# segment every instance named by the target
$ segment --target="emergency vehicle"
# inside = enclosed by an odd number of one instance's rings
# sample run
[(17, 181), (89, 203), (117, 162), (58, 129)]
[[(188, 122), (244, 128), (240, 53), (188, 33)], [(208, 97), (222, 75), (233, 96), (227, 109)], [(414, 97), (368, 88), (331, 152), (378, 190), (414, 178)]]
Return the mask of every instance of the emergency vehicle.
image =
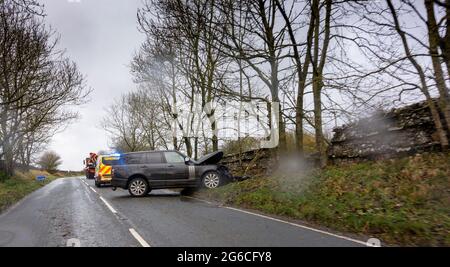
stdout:
[(98, 157), (96, 153), (92, 153), (92, 151), (89, 155), (89, 157), (84, 160), (83, 163), (85, 166), (84, 170), (85, 170), (86, 179), (94, 179), (95, 175), (95, 171), (97, 159)]
[(106, 184), (110, 184), (111, 180), (111, 176), (112, 166), (117, 164), (120, 158), (120, 155), (114, 154), (110, 154), (112, 155), (99, 155), (97, 159), (95, 171), (95, 186), (97, 187), (101, 187), (101, 186)]

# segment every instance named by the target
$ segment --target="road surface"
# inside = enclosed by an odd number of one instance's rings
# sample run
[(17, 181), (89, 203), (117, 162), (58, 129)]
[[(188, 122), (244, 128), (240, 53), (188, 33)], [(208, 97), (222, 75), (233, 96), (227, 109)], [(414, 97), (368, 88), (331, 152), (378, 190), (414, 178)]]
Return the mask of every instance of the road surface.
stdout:
[(155, 190), (146, 198), (131, 198), (125, 190), (112, 191), (109, 187), (97, 188), (93, 187), (93, 181), (79, 177), (59, 179), (36, 191), (0, 216), (0, 246), (63, 246), (70, 245), (79, 246), (175, 246), (179, 247), (190, 246), (239, 246), (248, 247), (271, 246), (363, 246), (364, 242), (295, 224), (241, 210), (221, 206), (188, 197), (184, 197), (175, 192), (167, 190)]

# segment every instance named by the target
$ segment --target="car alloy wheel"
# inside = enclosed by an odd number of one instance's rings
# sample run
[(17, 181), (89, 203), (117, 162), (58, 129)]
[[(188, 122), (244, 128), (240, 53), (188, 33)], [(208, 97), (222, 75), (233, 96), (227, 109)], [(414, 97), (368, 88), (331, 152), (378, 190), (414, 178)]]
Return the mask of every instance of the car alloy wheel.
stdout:
[(210, 172), (206, 174), (203, 180), (204, 186), (211, 189), (213, 188), (217, 188), (219, 186), (220, 182), (220, 177), (218, 173), (214, 172)]
[(148, 190), (148, 186), (146, 182), (141, 178), (136, 178), (131, 181), (129, 187), (129, 192), (134, 196), (142, 196), (146, 194)]

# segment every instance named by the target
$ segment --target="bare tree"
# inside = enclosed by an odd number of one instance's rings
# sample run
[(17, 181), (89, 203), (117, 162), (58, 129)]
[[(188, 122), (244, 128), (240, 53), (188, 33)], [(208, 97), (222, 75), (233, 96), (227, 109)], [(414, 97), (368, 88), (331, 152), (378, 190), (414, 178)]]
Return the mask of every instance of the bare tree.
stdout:
[[(14, 1), (5, 0), (0, 5), (0, 107), (1, 111), (0, 120), (0, 157), (4, 162), (4, 172), (11, 176), (14, 169), (14, 163), (18, 154), (27, 154), (17, 150), (25, 149), (32, 141), (35, 145), (38, 139), (32, 138), (33, 133), (62, 127), (78, 116), (76, 112), (67, 111), (66, 106), (84, 104), (90, 91), (85, 89), (83, 76), (79, 72), (76, 65), (64, 56), (62, 52), (56, 49), (57, 39), (54, 32), (45, 25), (42, 17), (33, 12), (34, 4), (30, 1), (20, 1), (20, 5)], [(28, 153), (35, 149), (28, 149)]]
[[(260, 1), (244, 1), (240, 4), (234, 5), (229, 5), (225, 4), (222, 8), (226, 12), (228, 26), (223, 28), (226, 32), (227, 40), (226, 49), (231, 50), (229, 53), (246, 63), (248, 67), (261, 81), (268, 89), (271, 97), (271, 101), (277, 105), (277, 109), (281, 111), (282, 109), (280, 94), (280, 62), (287, 56), (282, 54), (284, 42), (285, 28), (278, 25), (277, 8), (275, 1), (270, 0), (262, 0)], [(275, 125), (277, 126), (279, 139), (279, 146), (281, 150), (286, 150), (286, 145), (285, 124), (281, 115)]]
[[(429, 49), (431, 59), (434, 72), (434, 77), (440, 96), (439, 102), (440, 108), (445, 119), (446, 124), (448, 133), (450, 133), (450, 99), (449, 90), (446, 83), (446, 79), (450, 79), (450, 76), (445, 77), (441, 61), (443, 58), (445, 62), (446, 60), (445, 66), (449, 67), (449, 60), (446, 55), (446, 51), (444, 48), (440, 53), (439, 49), (439, 45), (442, 39), (439, 33), (439, 28), (438, 24), (436, 20), (435, 9), (436, 5), (434, 0), (424, 0), (427, 16), (427, 22)], [(446, 32), (448, 31), (449, 25), (448, 16), (443, 17), (447, 20)], [(448, 5), (445, 11), (448, 14), (450, 7)], [(414, 4), (409, 1), (408, 0), (408, 4), (412, 6)], [(448, 69), (448, 74), (450, 74), (450, 70)], [(450, 36), (446, 36), (448, 40)]]
[[(183, 77), (179, 70), (177, 51), (175, 45), (168, 43), (166, 39), (160, 40), (160, 35), (153, 31), (152, 35), (149, 34), (148, 39), (142, 46), (139, 52), (134, 58), (131, 65), (132, 73), (135, 78), (135, 82), (148, 91), (147, 93), (158, 97), (161, 101), (161, 111), (166, 122), (170, 127), (173, 132), (175, 127), (183, 132), (185, 126), (178, 121), (178, 114), (175, 110), (179, 102), (178, 99), (183, 96), (181, 92), (184, 88)], [(191, 140), (187, 137), (183, 137), (183, 139), (188, 155), (192, 156), (192, 149)], [(174, 149), (179, 149), (183, 142), (178, 140), (178, 138), (175, 134), (172, 138), (172, 145)], [(177, 126), (172, 125), (171, 121), (177, 121)]]
[(46, 151), (40, 158), (38, 162), (39, 166), (44, 170), (48, 171), (50, 173), (55, 173), (58, 169), (58, 168), (62, 163), (61, 157), (55, 152), (53, 151)]
[[(178, 104), (185, 103), (192, 113), (195, 102), (200, 101), (203, 109), (209, 101), (249, 101), (255, 99), (277, 103), (281, 116), (278, 122), (268, 121), (278, 129), (280, 151), (286, 150), (286, 131), (295, 131), (297, 152), (303, 153), (303, 140), (304, 132), (315, 134), (315, 144), (323, 167), (327, 162), (327, 132), (331, 127), (354, 119), (380, 105), (393, 105), (398, 101), (411, 101), (417, 98), (419, 90), (428, 102), (441, 144), (444, 148), (448, 146), (447, 132), (449, 107), (448, 84), (449, 75), (448, 50), (448, 17), (450, 12), (445, 1), (423, 0), (423, 7), (416, 1), (334, 1), (330, 0), (290, 1), (268, 0), (246, 1), (226, 1), (220, 0), (198, 1), (173, 0), (167, 1), (148, 0), (138, 16), (140, 28), (146, 33), (147, 41), (133, 62), (133, 72), (138, 82), (143, 83), (165, 101), (164, 106), (169, 118), (177, 118), (177, 112), (171, 112)], [(210, 139), (207, 135), (184, 139), (187, 150), (197, 154), (199, 144), (206, 151), (218, 149), (220, 136), (215, 136), (214, 131)], [(417, 35), (414, 28), (405, 23), (411, 14), (417, 17), (416, 25), (422, 22), (421, 29), (426, 31), (426, 40)], [(214, 117), (216, 111), (213, 107), (207, 113), (207, 117)], [(210, 130), (216, 129), (215, 120), (210, 120)], [(192, 121), (178, 126), (189, 128)], [(434, 99), (435, 95), (440, 95), (438, 105)], [(238, 129), (238, 141), (242, 138)]]
[(162, 148), (169, 149), (171, 138), (170, 122), (164, 117), (163, 104), (159, 99), (155, 98), (148, 92), (144, 90), (136, 92), (132, 92), (124, 95), (106, 110), (107, 114), (103, 119), (102, 126), (110, 135), (113, 148), (122, 152), (130, 152), (146, 150), (154, 150)]
[[(446, 82), (449, 77), (445, 77), (441, 64), (445, 63), (445, 58), (442, 54), (442, 50), (437, 49), (436, 39), (436, 27), (445, 21), (446, 16), (442, 17), (439, 23), (434, 23), (434, 14), (430, 10), (426, 11), (426, 6), (430, 7), (430, 3), (424, 2), (424, 13), (417, 2), (405, 0), (397, 2), (387, 0), (383, 2), (350, 2), (350, 6), (356, 7), (355, 12), (360, 21), (351, 25), (344, 25), (353, 36), (347, 36), (346, 40), (355, 44), (366, 58), (371, 67), (366, 70), (354, 68), (347, 73), (355, 72), (358, 84), (362, 84), (366, 81), (373, 81), (369, 86), (369, 99), (373, 99), (383, 93), (388, 93), (388, 97), (393, 98), (393, 94), (398, 94), (398, 100), (405, 96), (418, 96), (415, 92), (419, 91), (427, 102), (435, 126), (438, 139), (443, 149), (448, 148), (448, 135), (443, 122), (447, 122), (448, 92)], [(429, 39), (422, 38), (423, 31)], [(439, 102), (434, 101), (435, 96), (439, 96)]]
[(442, 124), (439, 113), (431, 96), (429, 87), (426, 80), (425, 73), (422, 67), (413, 56), (409, 46), (406, 34), (402, 29), (398, 18), (397, 11), (394, 6), (390, 0), (386, 0), (389, 10), (392, 16), (394, 26), (396, 31), (400, 37), (406, 57), (411, 63), (414, 67), (420, 79), (420, 88), (427, 100), (436, 128), (438, 132), (442, 147), (445, 149), (448, 147), (448, 139), (444, 130)]
[[(326, 0), (323, 5), (320, 5), (317, 0), (312, 3), (312, 16), (315, 20), (314, 27), (313, 50), (310, 54), (313, 72), (312, 79), (312, 86), (314, 101), (314, 123), (317, 149), (320, 155), (320, 164), (323, 168), (327, 163), (327, 159), (326, 144), (323, 132), (322, 109), (322, 103), (323, 76), (323, 72), (327, 58), (328, 47), (330, 40), (330, 24), (332, 8), (332, 0)], [(322, 44), (320, 44), (321, 20), (320, 12), (321, 6), (326, 10), (325, 11), (325, 19), (324, 19)]]
[[(294, 8), (295, 2), (292, 3), (288, 11), (284, 2), (277, 0), (275, 2), (285, 22), (292, 48), (292, 57), (295, 65), (297, 78), (297, 94), (295, 112), (295, 127), (296, 147), (301, 157), (304, 151), (303, 139), (304, 133), (304, 126), (303, 122), (304, 118), (304, 97), (308, 73), (311, 60), (311, 54), (312, 40), (316, 21), (315, 14), (311, 9), (308, 29), (306, 36), (306, 42), (300, 42), (297, 37), (297, 33), (294, 27), (295, 23), (295, 18), (301, 15), (300, 13), (293, 18), (291, 18), (292, 10)], [(306, 43), (306, 52), (303, 59), (300, 50), (301, 46)], [(316, 6), (318, 1), (313, 1), (312, 6)]]
[[(216, 89), (220, 83), (220, 76), (221, 55), (218, 51), (221, 45), (220, 39), (222, 38), (213, 23), (215, 0), (203, 1), (196, 0), (194, 1), (146, 1), (145, 7), (141, 9), (138, 17), (140, 26), (146, 33), (154, 38), (156, 36), (164, 43), (172, 43), (177, 51), (178, 63), (178, 70), (184, 74), (186, 82), (190, 85), (190, 91), (186, 92), (185, 96), (189, 98), (192, 105), (195, 101), (194, 97), (198, 96), (200, 102), (210, 122), (211, 136), (214, 151), (218, 149), (218, 145), (217, 126), (215, 118), (215, 108), (210, 103), (214, 102), (216, 95)], [(193, 142), (197, 142), (196, 138)]]

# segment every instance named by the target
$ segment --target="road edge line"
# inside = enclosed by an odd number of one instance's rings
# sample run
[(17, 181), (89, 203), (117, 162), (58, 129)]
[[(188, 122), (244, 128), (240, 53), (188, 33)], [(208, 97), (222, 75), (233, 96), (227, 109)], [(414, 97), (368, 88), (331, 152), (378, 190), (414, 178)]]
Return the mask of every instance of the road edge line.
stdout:
[(275, 221), (287, 224), (301, 228), (320, 233), (324, 234), (338, 238), (353, 242), (366, 246), (368, 246), (367, 242), (366, 242), (348, 237), (336, 234), (322, 230), (303, 225), (286, 221), (272, 217), (244, 210), (239, 209), (234, 207), (222, 206), (223, 207), (230, 210), (239, 211), (248, 214)]
[(151, 247), (141, 236), (134, 228), (129, 228), (129, 231), (134, 238), (139, 242), (142, 247)]
[[(237, 211), (248, 214), (275, 221), (291, 225), (297, 227), (320, 233), (324, 234), (349, 241), (363, 245), (369, 247), (374, 247), (366, 242), (348, 237), (341, 235), (336, 234), (322, 230), (303, 225), (296, 223), (291, 222), (261, 214), (241, 209), (228, 206), (220, 205), (220, 207), (235, 211)], [(215, 204), (212, 202), (198, 198), (194, 197), (188, 196), (188, 198), (196, 199), (196, 200), (213, 205)]]

